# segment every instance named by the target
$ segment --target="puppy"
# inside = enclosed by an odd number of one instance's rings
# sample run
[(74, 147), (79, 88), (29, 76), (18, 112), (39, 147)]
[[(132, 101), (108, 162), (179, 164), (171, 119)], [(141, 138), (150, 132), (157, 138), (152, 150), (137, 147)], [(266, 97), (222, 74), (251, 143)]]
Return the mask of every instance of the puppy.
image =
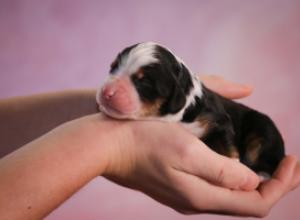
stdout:
[(100, 110), (111, 117), (119, 119), (176, 121), (181, 123), (191, 132), (202, 140), (205, 144), (218, 153), (238, 160), (260, 175), (270, 177), (284, 156), (284, 142), (277, 128), (268, 116), (246, 106), (222, 97), (205, 87), (194, 73), (190, 71), (181, 59), (176, 56), (167, 48), (152, 42), (145, 42), (125, 48), (111, 64), (109, 79), (98, 91), (96, 97)]

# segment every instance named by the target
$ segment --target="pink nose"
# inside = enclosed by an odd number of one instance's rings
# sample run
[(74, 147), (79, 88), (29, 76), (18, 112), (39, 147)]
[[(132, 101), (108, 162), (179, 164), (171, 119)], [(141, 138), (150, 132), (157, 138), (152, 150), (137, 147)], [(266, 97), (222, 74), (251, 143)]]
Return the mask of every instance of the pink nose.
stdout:
[(117, 91), (117, 87), (113, 84), (109, 84), (105, 86), (102, 89), (101, 94), (102, 98), (106, 99), (107, 101), (111, 99), (112, 97), (116, 95)]
[(101, 105), (107, 109), (112, 109), (117, 111), (120, 113), (127, 114), (136, 111), (136, 110), (138, 106), (138, 101), (135, 95), (134, 90), (129, 80), (125, 79), (117, 79), (110, 82), (106, 83), (102, 89), (101, 88), (100, 101)]

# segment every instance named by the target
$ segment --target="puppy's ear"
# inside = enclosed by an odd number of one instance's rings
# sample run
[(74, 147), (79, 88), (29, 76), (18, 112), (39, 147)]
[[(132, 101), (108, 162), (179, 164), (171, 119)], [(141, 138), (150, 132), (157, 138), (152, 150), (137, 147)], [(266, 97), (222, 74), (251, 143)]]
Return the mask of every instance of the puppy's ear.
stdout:
[(187, 68), (182, 64), (181, 65), (178, 69), (177, 67), (176, 73), (173, 74), (174, 79), (171, 91), (165, 103), (162, 105), (161, 110), (162, 115), (167, 114), (174, 114), (181, 110), (184, 106), (186, 102), (186, 98), (190, 90), (193, 86), (192, 84), (191, 75)]
[(178, 81), (184, 93), (188, 93), (188, 92), (191, 88), (192, 87), (193, 87), (191, 76), (192, 75), (188, 69), (187, 69), (185, 65), (181, 63), (181, 67), (179, 73), (178, 78), (177, 82)]
[(167, 81), (158, 81), (155, 86), (156, 86), (157, 93), (158, 93), (160, 97), (165, 98), (169, 97), (170, 96), (171, 88), (172, 90), (172, 85)]
[(186, 96), (182, 90), (181, 88), (175, 87), (173, 90), (172, 94), (168, 100), (167, 100), (165, 104), (166, 104), (166, 109), (167, 113), (174, 114), (181, 110), (184, 106), (186, 101)]

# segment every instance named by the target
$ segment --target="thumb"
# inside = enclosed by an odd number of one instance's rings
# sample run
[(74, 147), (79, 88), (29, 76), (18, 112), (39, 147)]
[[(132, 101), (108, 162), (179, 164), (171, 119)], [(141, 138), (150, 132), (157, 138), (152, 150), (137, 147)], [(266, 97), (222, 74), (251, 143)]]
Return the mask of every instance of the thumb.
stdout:
[(252, 171), (247, 167), (235, 159), (228, 158), (217, 153), (208, 148), (205, 144), (199, 141), (195, 146), (190, 149), (193, 149), (188, 151), (187, 155), (183, 156), (187, 159), (183, 160), (188, 162), (181, 164), (181, 169), (188, 173), (199, 177), (213, 184), (221, 186), (232, 189), (246, 190), (248, 191), (256, 189), (259, 184), (259, 177)]
[(237, 99), (245, 97), (250, 95), (253, 89), (252, 87), (248, 85), (235, 83), (224, 80), (222, 77), (214, 75), (203, 75), (199, 78), (204, 84), (205, 86), (213, 91), (226, 98), (233, 99)]
[(256, 189), (260, 183), (258, 175), (237, 160), (235, 159), (227, 158), (222, 156), (219, 160), (219, 162), (216, 162), (212, 167), (211, 172), (206, 174), (207, 179), (211, 181), (212, 183), (229, 188), (233, 189), (250, 191)]

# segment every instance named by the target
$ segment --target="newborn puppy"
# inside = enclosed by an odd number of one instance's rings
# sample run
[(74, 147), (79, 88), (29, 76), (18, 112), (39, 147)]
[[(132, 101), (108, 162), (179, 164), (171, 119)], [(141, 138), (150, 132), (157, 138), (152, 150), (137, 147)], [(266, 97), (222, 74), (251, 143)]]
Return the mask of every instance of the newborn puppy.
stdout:
[(264, 176), (271, 176), (284, 155), (284, 145), (283, 140), (277, 128), (269, 117), (257, 111), (243, 105), (222, 97), (205, 87), (194, 73), (190, 71), (186, 65), (168, 49), (152, 42), (146, 42), (127, 47), (120, 53), (112, 64), (108, 81), (98, 90), (96, 98), (101, 111), (110, 116), (119, 119), (175, 121), (179, 122), (191, 132), (202, 140), (205, 144), (218, 153), (232, 158), (236, 158), (254, 171)]

